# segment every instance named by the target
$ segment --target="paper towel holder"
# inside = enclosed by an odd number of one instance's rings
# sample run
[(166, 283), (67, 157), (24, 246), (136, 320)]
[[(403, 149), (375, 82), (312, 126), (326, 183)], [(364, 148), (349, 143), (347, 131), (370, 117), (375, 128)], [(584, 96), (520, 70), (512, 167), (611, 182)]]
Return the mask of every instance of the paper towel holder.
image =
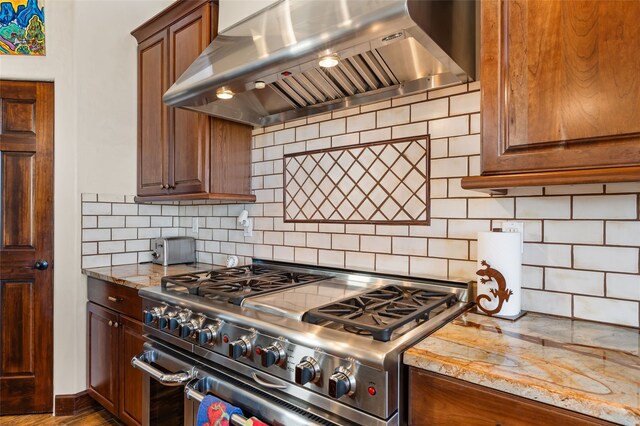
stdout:
[[(478, 308), (484, 315), (491, 316), (500, 312), (504, 303), (508, 301), (513, 292), (512, 290), (507, 287), (506, 280), (500, 271), (491, 267), (491, 265), (483, 259), (480, 264), (485, 268), (477, 270), (476, 274), (480, 277), (480, 282), (485, 284), (493, 280), (497, 283), (498, 287), (497, 289), (491, 289), (490, 292), (498, 301), (497, 307), (491, 310), (487, 309), (483, 307), (481, 301), (485, 300), (488, 302), (495, 300), (486, 294), (480, 294), (475, 297), (475, 302)], [(503, 315), (498, 318), (515, 321), (525, 315), (527, 311), (521, 310), (518, 314), (510, 316)]]

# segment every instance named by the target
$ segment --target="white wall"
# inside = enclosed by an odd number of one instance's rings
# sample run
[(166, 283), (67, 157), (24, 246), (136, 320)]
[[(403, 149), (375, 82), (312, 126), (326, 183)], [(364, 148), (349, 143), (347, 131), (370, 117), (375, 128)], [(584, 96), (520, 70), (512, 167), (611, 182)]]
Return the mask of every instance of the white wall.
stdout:
[(135, 193), (136, 111), (136, 42), (129, 32), (167, 6), (173, 0), (136, 0), (120, 1), (98, 0), (46, 0), (45, 5), (46, 57), (30, 57), (0, 56), (0, 79), (43, 80), (55, 82), (55, 201), (54, 338), (54, 394), (73, 394), (85, 389), (85, 326), (86, 278), (80, 274), (80, 192)]

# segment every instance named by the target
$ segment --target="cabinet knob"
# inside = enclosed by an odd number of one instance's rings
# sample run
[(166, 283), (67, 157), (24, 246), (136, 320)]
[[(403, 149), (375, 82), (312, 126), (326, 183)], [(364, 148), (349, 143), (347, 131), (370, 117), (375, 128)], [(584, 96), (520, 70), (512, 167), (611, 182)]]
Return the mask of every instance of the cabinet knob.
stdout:
[(109, 320), (108, 323), (109, 326), (113, 326), (113, 321), (111, 320)]
[(116, 328), (118, 328), (119, 327), (119, 323), (118, 322), (114, 322), (114, 325), (112, 325)]

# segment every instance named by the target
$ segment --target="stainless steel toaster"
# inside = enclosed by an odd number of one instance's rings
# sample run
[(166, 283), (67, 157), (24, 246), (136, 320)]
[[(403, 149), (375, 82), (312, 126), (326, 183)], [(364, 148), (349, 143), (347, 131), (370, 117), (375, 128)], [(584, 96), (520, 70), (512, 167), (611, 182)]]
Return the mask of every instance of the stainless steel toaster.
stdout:
[(195, 245), (195, 239), (192, 237), (180, 236), (182, 237), (171, 237), (152, 239), (151, 244), (153, 263), (159, 264), (164, 266), (181, 263), (190, 263), (195, 262), (196, 258)]

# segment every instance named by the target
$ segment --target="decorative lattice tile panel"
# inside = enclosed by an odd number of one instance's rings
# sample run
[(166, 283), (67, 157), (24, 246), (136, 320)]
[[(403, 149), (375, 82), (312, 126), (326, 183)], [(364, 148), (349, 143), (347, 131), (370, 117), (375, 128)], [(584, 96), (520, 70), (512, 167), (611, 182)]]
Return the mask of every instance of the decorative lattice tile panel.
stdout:
[(284, 222), (412, 224), (429, 224), (429, 139), (427, 135), (416, 138), (410, 138), (284, 155)]

